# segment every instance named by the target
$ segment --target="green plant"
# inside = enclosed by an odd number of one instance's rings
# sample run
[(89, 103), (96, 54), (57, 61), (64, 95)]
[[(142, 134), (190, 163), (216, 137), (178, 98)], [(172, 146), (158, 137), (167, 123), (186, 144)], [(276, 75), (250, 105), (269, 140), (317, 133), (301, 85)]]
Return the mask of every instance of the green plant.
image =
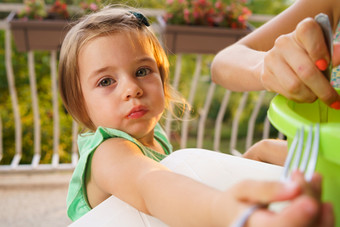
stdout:
[(248, 17), (251, 15), (251, 11), (245, 6), (247, 0), (231, 0), (227, 1), (217, 0), (166, 0), (166, 12), (164, 16), (164, 20), (169, 24), (189, 25), (213, 26), (217, 27), (240, 28), (245, 28)]

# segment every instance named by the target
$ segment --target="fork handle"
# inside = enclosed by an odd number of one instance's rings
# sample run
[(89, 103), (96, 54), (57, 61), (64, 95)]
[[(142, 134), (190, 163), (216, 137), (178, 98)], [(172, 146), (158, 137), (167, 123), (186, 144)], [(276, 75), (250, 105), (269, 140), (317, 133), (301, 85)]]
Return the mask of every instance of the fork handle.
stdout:
[(243, 227), (246, 223), (251, 215), (258, 209), (262, 208), (263, 206), (264, 205), (257, 204), (255, 205), (253, 205), (244, 211), (240, 217), (230, 226), (233, 227)]

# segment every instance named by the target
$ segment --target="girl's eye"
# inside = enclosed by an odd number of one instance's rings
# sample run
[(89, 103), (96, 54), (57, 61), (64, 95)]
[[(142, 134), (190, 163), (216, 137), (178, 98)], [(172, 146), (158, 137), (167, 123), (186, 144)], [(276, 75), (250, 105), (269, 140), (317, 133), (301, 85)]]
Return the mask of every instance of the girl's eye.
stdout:
[(99, 86), (102, 87), (104, 87), (109, 86), (115, 82), (116, 81), (111, 78), (105, 78), (103, 79), (99, 82)]
[(147, 68), (142, 68), (138, 70), (137, 69), (136, 76), (139, 77), (143, 77), (149, 74), (150, 74), (151, 70)]

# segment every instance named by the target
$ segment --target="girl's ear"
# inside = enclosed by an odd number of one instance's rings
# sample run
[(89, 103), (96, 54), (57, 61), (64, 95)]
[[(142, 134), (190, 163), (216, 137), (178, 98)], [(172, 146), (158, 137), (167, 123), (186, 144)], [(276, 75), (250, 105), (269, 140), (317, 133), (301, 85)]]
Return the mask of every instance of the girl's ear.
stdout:
[(335, 42), (333, 45), (333, 55), (332, 59), (333, 63), (333, 66), (337, 66), (340, 65), (340, 42)]

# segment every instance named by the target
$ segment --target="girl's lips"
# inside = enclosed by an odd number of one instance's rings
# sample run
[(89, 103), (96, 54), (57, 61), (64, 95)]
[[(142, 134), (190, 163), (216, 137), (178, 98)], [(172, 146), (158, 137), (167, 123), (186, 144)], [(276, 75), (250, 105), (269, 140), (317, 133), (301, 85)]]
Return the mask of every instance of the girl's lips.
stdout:
[(142, 106), (137, 106), (139, 107), (134, 107), (127, 116), (127, 118), (132, 119), (136, 119), (141, 117), (145, 115), (148, 111), (148, 109), (147, 108)]

